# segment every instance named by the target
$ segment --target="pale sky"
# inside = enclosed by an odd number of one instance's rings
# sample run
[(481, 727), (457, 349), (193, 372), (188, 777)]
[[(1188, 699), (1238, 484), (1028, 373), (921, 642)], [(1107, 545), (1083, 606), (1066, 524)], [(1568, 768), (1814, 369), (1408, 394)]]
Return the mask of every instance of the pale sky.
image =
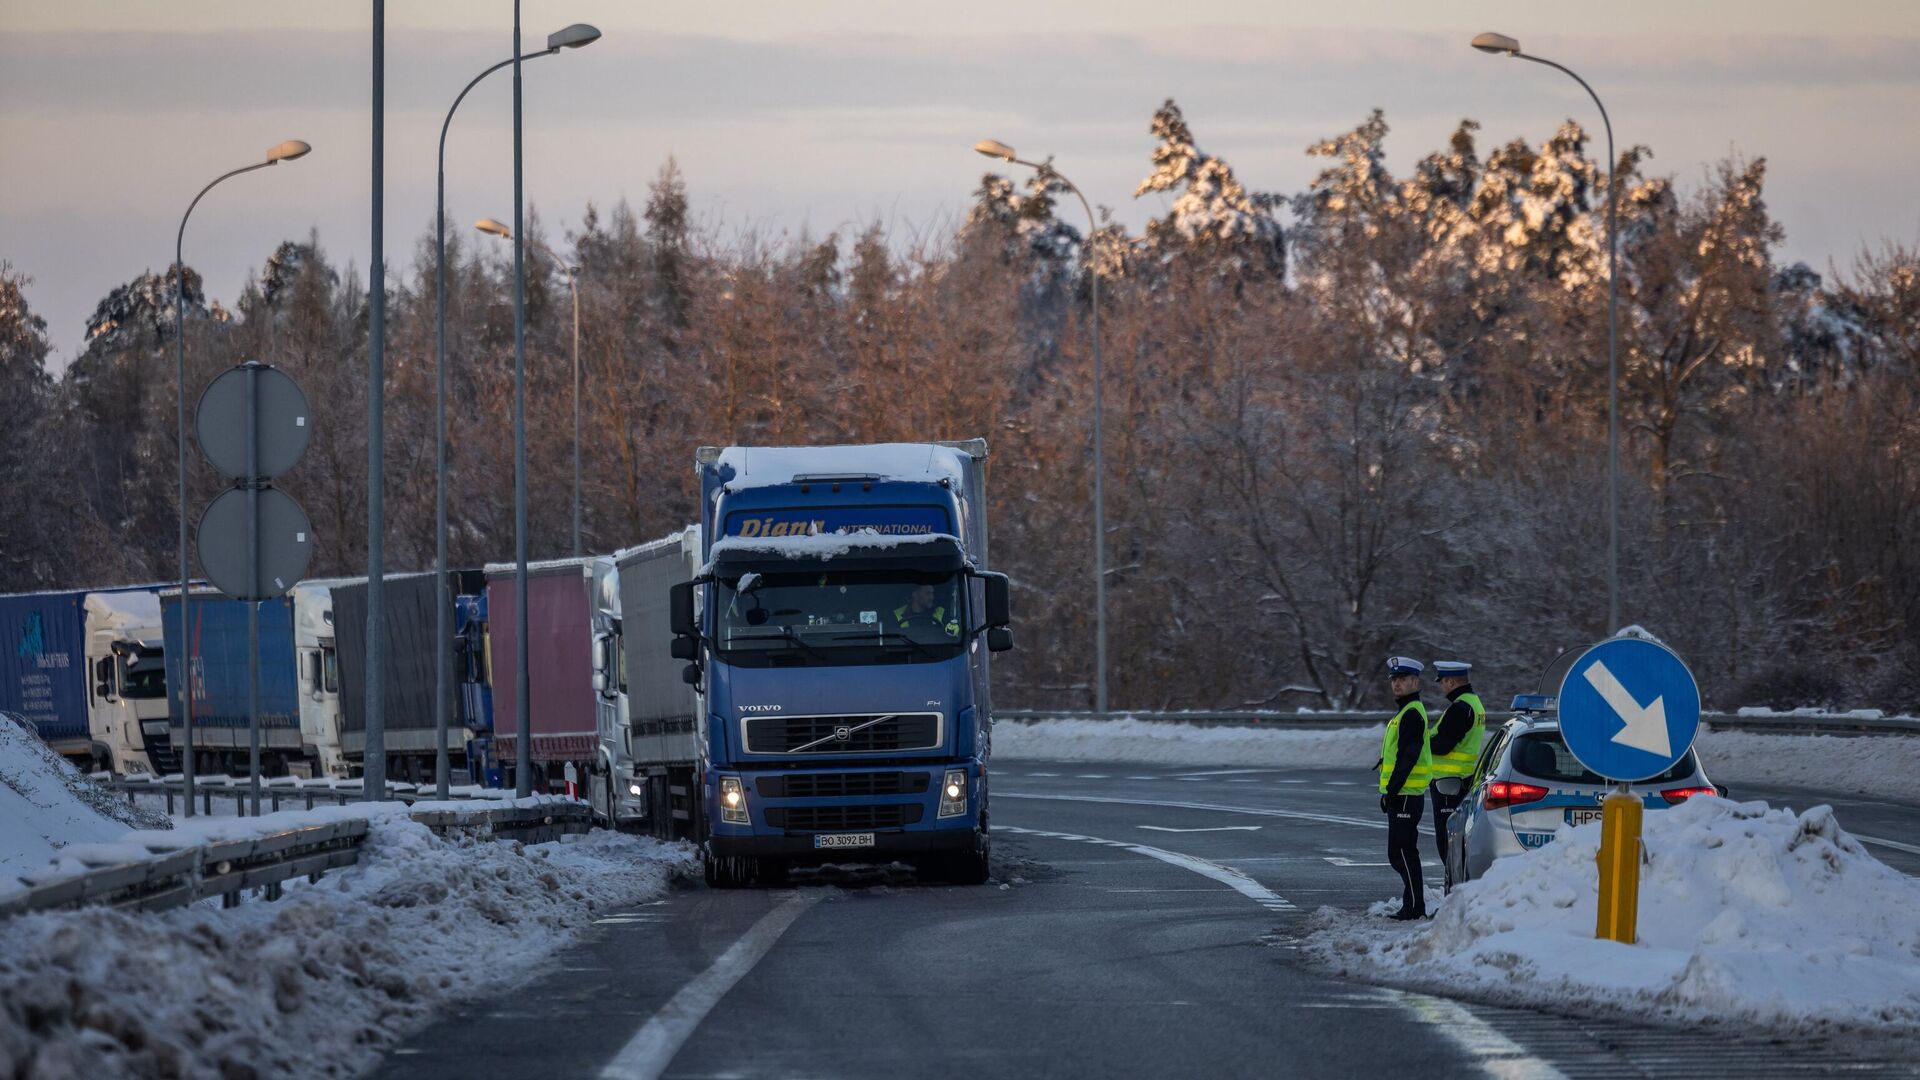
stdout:
[[(1508, 0), (1358, 0), (1306, 6), (1257, 0), (970, 0), (759, 0), (659, 5), (620, 0), (524, 0), (527, 47), (570, 21), (599, 25), (602, 41), (525, 67), (526, 189), (556, 240), (588, 203), (639, 202), (667, 155), (678, 158), (702, 222), (728, 230), (848, 232), (878, 219), (902, 237), (951, 229), (988, 164), (969, 147), (990, 136), (1057, 165), (1134, 227), (1164, 205), (1130, 196), (1147, 167), (1149, 116), (1165, 97), (1179, 100), (1203, 150), (1225, 157), (1252, 190), (1298, 192), (1320, 167), (1303, 148), (1385, 109), (1394, 170), (1439, 147), (1462, 116), (1482, 121), (1482, 149), (1521, 135), (1536, 144), (1569, 115), (1599, 134), (1599, 120), (1579, 86), (1549, 69), (1470, 51), (1472, 34), (1494, 28), (1581, 72), (1606, 99), (1620, 144), (1650, 144), (1654, 168), (1690, 184), (1729, 152), (1769, 159), (1769, 202), (1788, 233), (1782, 256), (1826, 267), (1886, 238), (1920, 242), (1920, 0), (1617, 0), (1607, 5)], [(0, 0), (0, 257), (35, 278), (28, 300), (47, 319), (61, 363), (80, 348), (85, 318), (110, 288), (170, 262), (178, 217), (200, 185), (288, 137), (314, 143), (311, 157), (228, 181), (201, 203), (187, 232), (187, 258), (226, 304), (279, 241), (317, 228), (332, 258), (365, 267), (370, 250), (370, 3), (305, 0)], [(511, 51), (510, 0), (395, 0), (388, 4), (386, 248), (396, 273), (406, 270), (432, 221), (435, 141), (445, 109), (468, 78)], [(510, 79), (503, 71), (469, 95), (448, 139), (448, 205), (453, 227), (511, 214)]]

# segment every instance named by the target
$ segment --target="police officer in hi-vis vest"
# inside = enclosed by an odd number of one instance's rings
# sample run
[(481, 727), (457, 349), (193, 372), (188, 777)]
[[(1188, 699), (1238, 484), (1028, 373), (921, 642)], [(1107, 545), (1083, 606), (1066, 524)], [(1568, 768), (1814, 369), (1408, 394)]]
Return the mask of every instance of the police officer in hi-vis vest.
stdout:
[(1380, 809), (1388, 815), (1388, 860), (1403, 881), (1403, 904), (1391, 918), (1401, 921), (1426, 917), (1424, 886), (1418, 846), (1418, 829), (1433, 768), (1428, 739), (1428, 716), (1419, 698), (1420, 677), (1425, 665), (1414, 659), (1396, 656), (1387, 660), (1391, 688), (1398, 709), (1386, 725), (1379, 770)]
[(1451, 869), (1447, 862), (1447, 825), (1449, 817), (1463, 800), (1482, 748), (1485, 723), (1485, 707), (1470, 685), (1471, 663), (1457, 660), (1435, 660), (1433, 664), (1440, 688), (1449, 700), (1448, 707), (1431, 729), (1429, 735), (1432, 769), (1430, 788), (1436, 844), (1443, 866), (1447, 866), (1446, 888), (1452, 888)]

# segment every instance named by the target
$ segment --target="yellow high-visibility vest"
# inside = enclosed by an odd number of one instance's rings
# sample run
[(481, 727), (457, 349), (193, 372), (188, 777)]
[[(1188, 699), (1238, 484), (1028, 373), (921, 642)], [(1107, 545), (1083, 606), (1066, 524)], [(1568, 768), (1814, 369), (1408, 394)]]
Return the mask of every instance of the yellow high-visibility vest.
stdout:
[[(1467, 704), (1473, 712), (1473, 724), (1449, 752), (1432, 757), (1432, 773), (1438, 777), (1470, 777), (1476, 765), (1483, 743), (1485, 715), (1484, 705), (1476, 693), (1468, 692), (1460, 695), (1457, 701)], [(1436, 734), (1439, 724), (1437, 719), (1429, 730), (1429, 738)]]
[(1418, 759), (1401, 787), (1400, 794), (1424, 794), (1429, 786), (1433, 771), (1425, 706), (1416, 699), (1401, 708), (1387, 724), (1383, 744), (1379, 775), (1379, 792), (1387, 795), (1391, 777), (1396, 766), (1398, 743), (1403, 734), (1420, 740), (1421, 747)]

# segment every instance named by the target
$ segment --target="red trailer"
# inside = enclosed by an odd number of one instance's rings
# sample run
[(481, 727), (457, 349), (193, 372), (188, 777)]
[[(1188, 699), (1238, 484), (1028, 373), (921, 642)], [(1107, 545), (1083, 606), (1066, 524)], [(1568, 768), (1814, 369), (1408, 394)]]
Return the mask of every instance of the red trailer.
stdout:
[[(597, 754), (596, 701), (592, 680), (591, 559), (563, 559), (529, 564), (528, 590), (530, 734), (535, 790), (562, 791), (565, 765), (573, 762), (582, 778)], [(492, 687), (494, 728), (492, 757), (510, 772), (517, 757), (518, 680), (516, 676), (517, 612), (514, 565), (509, 563), (486, 566), (488, 609), (488, 670)]]

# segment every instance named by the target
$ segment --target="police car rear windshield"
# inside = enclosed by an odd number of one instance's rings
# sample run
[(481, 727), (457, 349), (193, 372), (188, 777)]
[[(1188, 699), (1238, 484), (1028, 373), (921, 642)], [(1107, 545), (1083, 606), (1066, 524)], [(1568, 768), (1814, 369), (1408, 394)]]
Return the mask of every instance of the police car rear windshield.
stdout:
[[(1603, 786), (1613, 783), (1587, 769), (1575, 758), (1558, 731), (1537, 731), (1519, 734), (1513, 746), (1510, 758), (1513, 770), (1529, 777), (1558, 783)], [(1693, 750), (1688, 750), (1672, 768), (1656, 777), (1640, 783), (1659, 784), (1687, 779), (1697, 771), (1697, 762)]]

